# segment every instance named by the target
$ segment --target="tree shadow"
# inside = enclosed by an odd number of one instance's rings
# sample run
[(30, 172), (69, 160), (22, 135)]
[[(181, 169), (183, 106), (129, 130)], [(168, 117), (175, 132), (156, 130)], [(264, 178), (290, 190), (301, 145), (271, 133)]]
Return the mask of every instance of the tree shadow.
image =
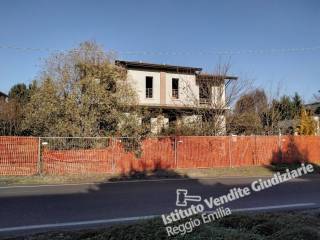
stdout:
[[(119, 222), (104, 223), (103, 219), (129, 219), (138, 216), (156, 216), (173, 211), (178, 208), (176, 204), (176, 189), (188, 189), (191, 195), (199, 195), (204, 199), (212, 196), (217, 197), (227, 194), (231, 188), (247, 188), (254, 179), (242, 179), (238, 178), (228, 179), (203, 179), (189, 178), (174, 171), (162, 168), (158, 163), (153, 170), (133, 170), (128, 173), (124, 173), (112, 180), (116, 182), (104, 182), (93, 184), (79, 184), (57, 187), (53, 186), (24, 190), (23, 188), (17, 189), (13, 192), (9, 189), (0, 191), (0, 228), (28, 225), (43, 225), (57, 223), (92, 221), (103, 221), (98, 225), (79, 225), (78, 228), (89, 229), (93, 227), (104, 228)], [(308, 202), (308, 192), (313, 191), (318, 185), (310, 179), (303, 182), (288, 182), (283, 185), (252, 194), (244, 198), (225, 204), (232, 209), (243, 209), (268, 205), (280, 205), (297, 202)], [(61, 233), (61, 229), (71, 230), (66, 226), (59, 228), (44, 228), (32, 230), (26, 233), (31, 233), (51, 231)], [(176, 177), (177, 181), (133, 181), (122, 181), (124, 180), (139, 179), (168, 178)], [(17, 232), (23, 236), (26, 232)], [(119, 235), (115, 239), (124, 239)]]
[(110, 178), (109, 181), (113, 182), (116, 181), (137, 180), (151, 180), (155, 179), (182, 178), (186, 179), (189, 178), (186, 174), (180, 174), (173, 170), (174, 169), (169, 169), (169, 164), (165, 166), (164, 165), (161, 160), (162, 159), (157, 159), (154, 163), (153, 167), (150, 169), (148, 165), (144, 162), (140, 163), (140, 169), (138, 170), (134, 168), (132, 163), (131, 161), (129, 171), (126, 171), (122, 170), (120, 174), (116, 176)]
[[(158, 156), (151, 167), (146, 161), (140, 161), (138, 165), (132, 162), (128, 166), (124, 166), (121, 174), (110, 179), (110, 182), (104, 182), (88, 184), (78, 184), (62, 186), (54, 186), (24, 189), (6, 190), (1, 188), (0, 197), (0, 228), (16, 226), (74, 222), (110, 219), (127, 219), (139, 216), (150, 216), (159, 215), (170, 212), (177, 208), (176, 203), (176, 189), (188, 189), (191, 195), (199, 195), (204, 199), (212, 196), (217, 197), (227, 194), (233, 188), (240, 188), (249, 187), (252, 181), (258, 178), (243, 179), (239, 178), (209, 179), (191, 178), (178, 172), (165, 163), (161, 162)], [(246, 198), (225, 204), (232, 209), (246, 209), (250, 208), (301, 203), (319, 202), (317, 197), (319, 180), (313, 181), (310, 176), (303, 176), (305, 181), (290, 181), (260, 192), (254, 192)], [(301, 150), (294, 137), (289, 138), (285, 145), (273, 153), (270, 165), (264, 166), (273, 171), (284, 171), (288, 168), (293, 168), (303, 162), (308, 164), (312, 158), (307, 149)], [(125, 181), (128, 180), (142, 180), (144, 179), (159, 179), (159, 181)], [(174, 178), (181, 181), (161, 181), (167, 178)], [(47, 229), (40, 229), (42, 232)], [(109, 224), (100, 224), (104, 226)], [(120, 237), (116, 239), (124, 239)]]
[(290, 171), (296, 169), (300, 167), (302, 163), (307, 164), (312, 164), (314, 169), (314, 173), (320, 173), (320, 166), (317, 164), (311, 161), (309, 149), (301, 147), (301, 143), (297, 142), (297, 140), (300, 136), (289, 135), (280, 139), (278, 150), (272, 153), (272, 157), (270, 161), (270, 165), (265, 165), (265, 167), (274, 172), (278, 172), (282, 173), (289, 169)]

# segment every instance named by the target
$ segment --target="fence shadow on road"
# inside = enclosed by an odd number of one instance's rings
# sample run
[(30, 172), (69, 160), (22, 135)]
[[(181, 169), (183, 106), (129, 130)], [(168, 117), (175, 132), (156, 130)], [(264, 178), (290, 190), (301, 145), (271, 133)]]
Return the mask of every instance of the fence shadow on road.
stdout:
[[(243, 179), (239, 178), (227, 179), (192, 179), (173, 170), (166, 169), (156, 164), (154, 170), (134, 170), (120, 175), (111, 180), (117, 182), (104, 182), (93, 184), (78, 184), (67, 186), (56, 186), (24, 189), (20, 188), (0, 192), (0, 228), (8, 227), (40, 225), (45, 224), (52, 224), (74, 222), (88, 221), (92, 220), (97, 221), (105, 219), (118, 219), (142, 216), (158, 215), (170, 212), (177, 208), (176, 203), (176, 189), (187, 189), (191, 195), (199, 195), (204, 199), (212, 196), (218, 197), (228, 193), (231, 188), (240, 188), (249, 187), (251, 182), (259, 178)], [(308, 191), (315, 198), (314, 190), (318, 187), (317, 183), (306, 177), (306, 181), (288, 182), (257, 193), (253, 193), (249, 196), (226, 205), (232, 209), (249, 208), (290, 204), (314, 202), (314, 199), (308, 199)], [(176, 181), (120, 181), (123, 180), (165, 178), (169, 176), (178, 180)], [(40, 228), (40, 232), (45, 230)]]
[(120, 174), (110, 178), (109, 181), (114, 182), (114, 181), (133, 180), (150, 179), (148, 180), (157, 179), (161, 179), (174, 178), (172, 179), (181, 178), (185, 178), (185, 179), (189, 178), (186, 174), (182, 174), (178, 173), (174, 170), (169, 168), (169, 164), (165, 164), (160, 160), (162, 159), (159, 159), (155, 161), (151, 169), (145, 162), (141, 162), (139, 165), (139, 169), (134, 168), (134, 167), (131, 161), (130, 166), (128, 170), (122, 169)]
[[(231, 188), (242, 188), (250, 186), (251, 182), (261, 177), (241, 178), (227, 178), (211, 179), (191, 178), (170, 167), (170, 161), (162, 161), (155, 156), (154, 151), (149, 151), (148, 155), (153, 155), (154, 159), (153, 164), (149, 161), (134, 160), (128, 164), (123, 160), (123, 166), (119, 165), (120, 174), (113, 177), (108, 181), (89, 184), (75, 184), (56, 186), (0, 189), (0, 228), (25, 225), (36, 225), (106, 219), (125, 218), (138, 216), (157, 215), (171, 211), (176, 208), (176, 189), (188, 189), (191, 195), (199, 195), (205, 198), (212, 196), (217, 197), (228, 193)], [(303, 175), (303, 181), (289, 181), (263, 191), (255, 193), (231, 204), (232, 208), (248, 208), (301, 203), (318, 203), (319, 179), (315, 181), (312, 175)], [(286, 143), (273, 153), (270, 159), (270, 164), (263, 166), (272, 172), (283, 171), (296, 168), (301, 163), (312, 163), (319, 173), (320, 169), (315, 162), (315, 154), (309, 151), (301, 138), (298, 143), (295, 137), (286, 137)], [(174, 144), (168, 140), (161, 140), (161, 142), (148, 142), (154, 146), (165, 146), (157, 152), (161, 158), (164, 149), (174, 149)], [(159, 179), (159, 181), (133, 181), (146, 179)], [(120, 153), (123, 158), (131, 153)], [(193, 156), (185, 154), (186, 159)], [(166, 177), (177, 181), (172, 180), (165, 181)]]

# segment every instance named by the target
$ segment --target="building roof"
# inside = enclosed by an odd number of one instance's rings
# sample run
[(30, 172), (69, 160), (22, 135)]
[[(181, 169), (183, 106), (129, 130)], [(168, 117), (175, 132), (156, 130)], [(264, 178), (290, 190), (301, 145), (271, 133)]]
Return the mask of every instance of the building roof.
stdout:
[(128, 69), (142, 69), (147, 70), (145, 69), (152, 70), (165, 71), (181, 73), (197, 74), (197, 78), (199, 79), (208, 80), (217, 80), (222, 79), (233, 80), (237, 80), (238, 78), (234, 76), (227, 76), (217, 75), (205, 73), (201, 73), (202, 69), (197, 67), (179, 66), (175, 65), (159, 64), (150, 63), (134, 61), (128, 61), (116, 60), (115, 63), (116, 65), (124, 67)]
[(137, 69), (141, 69), (158, 70), (162, 71), (179, 72), (188, 73), (193, 74), (201, 71), (203, 69), (201, 68), (195, 67), (179, 66), (175, 65), (159, 64), (150, 63), (134, 61), (128, 61), (116, 60), (115, 63), (116, 65), (121, 66), (126, 68)]
[(217, 80), (224, 79), (233, 80), (237, 80), (238, 78), (239, 77), (225, 75), (221, 75), (209, 74), (205, 73), (201, 73), (197, 75), (198, 80), (199, 79), (208, 80)]
[(304, 105), (310, 107), (315, 106), (320, 106), (320, 102), (315, 102), (313, 103), (306, 104)]
[(306, 104), (305, 106), (306, 108), (311, 110), (313, 112), (318, 115), (320, 115), (320, 102), (313, 102), (315, 103)]
[(0, 91), (0, 97), (4, 97), (7, 98), (8, 96), (8, 95)]

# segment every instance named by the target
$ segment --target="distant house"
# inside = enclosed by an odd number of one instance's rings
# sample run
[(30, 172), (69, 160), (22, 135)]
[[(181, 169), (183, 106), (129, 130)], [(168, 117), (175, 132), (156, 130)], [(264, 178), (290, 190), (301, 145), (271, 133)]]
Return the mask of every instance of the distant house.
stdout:
[(279, 126), (280, 133), (287, 135), (289, 134), (292, 135), (292, 134), (296, 135), (298, 134), (297, 129), (299, 125), (300, 121), (297, 119), (292, 119), (288, 120), (282, 120), (278, 122), (278, 128)]
[(8, 95), (0, 91), (0, 114), (4, 112), (5, 106), (8, 101)]
[(313, 102), (315, 103), (306, 104), (305, 106), (306, 108), (311, 110), (312, 113), (316, 116), (320, 116), (320, 102)]
[(304, 106), (311, 111), (314, 121), (315, 119), (317, 131), (317, 135), (320, 135), (320, 102), (313, 102), (315, 103), (307, 104)]
[(131, 85), (138, 95), (139, 105), (147, 108), (151, 113), (151, 117), (149, 120), (151, 124), (151, 131), (158, 134), (162, 129), (178, 122), (202, 121), (202, 117), (198, 110), (210, 107), (215, 106), (221, 115), (222, 129), (225, 129), (225, 113), (228, 109), (226, 105), (225, 93), (226, 89), (226, 83), (231, 80), (236, 80), (238, 77), (228, 76), (221, 76), (202, 73), (202, 68), (148, 63), (132, 61), (123, 61), (117, 60), (115, 64), (126, 69), (127, 75), (127, 80)]
[(8, 95), (0, 91), (0, 101), (8, 101)]
[[(281, 131), (281, 133), (286, 134), (298, 134), (297, 129), (299, 127), (300, 121), (299, 119), (291, 119), (287, 120), (283, 120), (278, 122), (278, 126)], [(311, 115), (316, 124), (316, 135), (320, 135), (320, 102), (313, 102), (315, 103), (305, 104), (304, 106)]]

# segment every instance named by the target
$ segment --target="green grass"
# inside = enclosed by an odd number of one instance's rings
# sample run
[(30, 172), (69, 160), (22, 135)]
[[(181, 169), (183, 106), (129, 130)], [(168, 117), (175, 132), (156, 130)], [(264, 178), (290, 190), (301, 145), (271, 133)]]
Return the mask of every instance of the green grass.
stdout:
[[(193, 179), (206, 178), (233, 177), (247, 177), (266, 176), (264, 177), (272, 176), (277, 171), (284, 172), (286, 168), (293, 169), (301, 166), (297, 164), (287, 165), (281, 164), (283, 165), (259, 166), (243, 167), (204, 169), (188, 169), (166, 170), (159, 170), (138, 172), (134, 171), (127, 174), (100, 174), (96, 175), (92, 174), (84, 175), (47, 176), (0, 176), (0, 186), (21, 185), (57, 184), (76, 183), (100, 182), (111, 181), (136, 180), (143, 179), (156, 179), (179, 178), (189, 178)], [(320, 173), (320, 167), (314, 164), (315, 173)]]
[(151, 220), (129, 225), (121, 225), (91, 230), (56, 232), (37, 234), (23, 237), (11, 238), (10, 239), (18, 240), (22, 239), (29, 240), (59, 240), (63, 239), (84, 240), (116, 240), (143, 239), (162, 240), (167, 239), (202, 240), (206, 239), (225, 240), (305, 240), (313, 240), (320, 239), (320, 211), (313, 211), (296, 213), (292, 212), (256, 214), (241, 215), (237, 214), (231, 215), (214, 222), (207, 224), (202, 224), (192, 232), (182, 236), (167, 237), (164, 226), (160, 219)]

